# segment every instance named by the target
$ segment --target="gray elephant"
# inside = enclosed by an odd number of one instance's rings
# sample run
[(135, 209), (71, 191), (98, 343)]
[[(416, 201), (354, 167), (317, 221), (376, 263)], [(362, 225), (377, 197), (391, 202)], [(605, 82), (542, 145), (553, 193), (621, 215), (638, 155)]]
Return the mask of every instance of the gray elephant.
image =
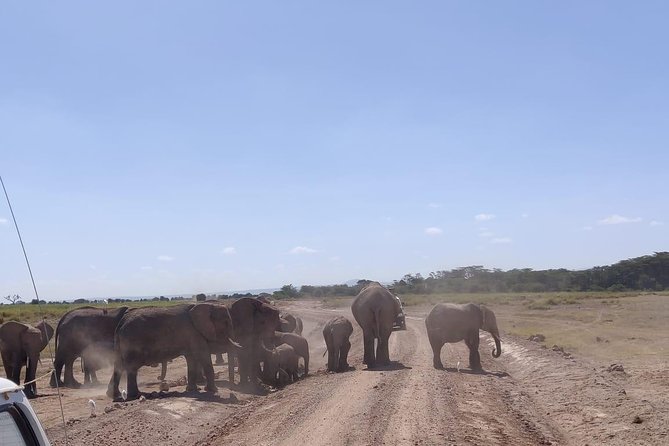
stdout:
[(26, 370), (24, 383), (30, 383), (25, 385), (25, 393), (28, 398), (34, 398), (36, 394), (36, 383), (32, 382), (36, 377), (36, 371), (40, 353), (47, 345), (55, 330), (45, 321), (38, 323), (35, 327), (14, 321), (8, 321), (0, 327), (0, 353), (7, 378), (20, 385), (20, 379), (21, 369), (25, 366)]
[(237, 300), (230, 307), (230, 314), (234, 328), (234, 340), (241, 345), (242, 349), (228, 352), (228, 367), (230, 384), (234, 384), (235, 358), (237, 358), (240, 380), (240, 385), (250, 384), (256, 386), (260, 370), (260, 362), (266, 348), (264, 344), (265, 339), (269, 342), (273, 338), (276, 327), (280, 326), (278, 310), (272, 306), (257, 299), (245, 297)]
[(298, 356), (303, 358), (305, 366), (305, 371), (304, 376), (308, 375), (309, 367), (309, 350), (308, 341), (303, 337), (295, 333), (289, 333), (275, 332), (274, 345), (277, 346), (284, 344), (290, 345)]
[(119, 385), (122, 372), (127, 373), (127, 399), (138, 398), (137, 373), (140, 367), (159, 363), (182, 355), (186, 357), (188, 381), (187, 391), (197, 391), (197, 374), (202, 367), (207, 381), (205, 390), (214, 393), (217, 389), (215, 383), (209, 343), (227, 344), (230, 349), (240, 347), (229, 338), (233, 333), (232, 321), (228, 309), (222, 305), (202, 303), (164, 307), (147, 307), (128, 310), (119, 322), (115, 334), (115, 356), (114, 371), (108, 386), (107, 395), (116, 399), (120, 396)]
[(288, 313), (280, 313), (279, 324), (276, 330), (281, 332), (288, 333), (294, 332), (297, 328), (297, 319), (292, 314)]
[[(56, 328), (55, 343), (56, 349), (54, 364), (55, 371), (51, 378), (51, 386), (56, 388), (56, 379), (59, 385), (76, 388), (81, 385), (74, 379), (73, 370), (74, 361), (81, 356), (87, 347), (98, 344), (113, 345), (115, 328), (120, 320), (127, 311), (129, 307), (123, 307), (108, 309), (89, 307), (82, 307), (70, 311), (61, 318)], [(64, 367), (64, 377), (60, 379)]]
[(347, 360), (348, 353), (351, 346), (349, 338), (353, 331), (352, 323), (346, 318), (342, 316), (338, 316), (329, 320), (325, 325), (323, 329), (323, 334), (327, 348), (328, 358), (327, 371), (340, 372), (348, 370), (349, 366)]
[(281, 386), (294, 381), (298, 381), (298, 363), (299, 359), (298, 355), (293, 347), (287, 344), (281, 344), (272, 351), (266, 350), (264, 360), (264, 374), (271, 384), (277, 386)]
[[(402, 310), (398, 301), (392, 293), (384, 287), (377, 283), (372, 283), (361, 290), (352, 302), (351, 309), (355, 319), (362, 329), (364, 342), (364, 364), (373, 369), (377, 364), (386, 365), (390, 363), (388, 343), (396, 317)], [(375, 338), (377, 341), (376, 354), (374, 350)]]
[(492, 356), (496, 358), (501, 355), (501, 343), (495, 315), (491, 310), (484, 306), (470, 303), (462, 305), (446, 303), (441, 303), (434, 306), (425, 320), (428, 336), (433, 352), (433, 366), (438, 369), (444, 369), (440, 356), (441, 349), (444, 343), (452, 343), (459, 342), (464, 340), (469, 350), (469, 367), (473, 370), (479, 371), (482, 369), (479, 352), (479, 330), (481, 329), (490, 333), (494, 339), (496, 348), (492, 349)]

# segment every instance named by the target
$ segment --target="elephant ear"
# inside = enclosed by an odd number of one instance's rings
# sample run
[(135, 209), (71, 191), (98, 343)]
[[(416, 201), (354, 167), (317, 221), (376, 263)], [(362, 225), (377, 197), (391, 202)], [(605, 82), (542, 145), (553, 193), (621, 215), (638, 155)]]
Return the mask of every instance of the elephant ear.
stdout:
[(494, 313), (490, 309), (483, 305), (479, 305), (482, 317), (482, 322), (481, 329), (490, 332), (497, 329), (496, 318)]
[(43, 350), (48, 344), (54, 333), (53, 327), (45, 321), (43, 321), (38, 324), (34, 327), (40, 331), (41, 335), (42, 342), (42, 346), (41, 350)]
[(212, 305), (208, 304), (198, 304), (193, 306), (189, 312), (189, 315), (193, 324), (197, 331), (205, 337), (207, 341), (213, 342), (217, 340), (215, 325), (212, 316)]

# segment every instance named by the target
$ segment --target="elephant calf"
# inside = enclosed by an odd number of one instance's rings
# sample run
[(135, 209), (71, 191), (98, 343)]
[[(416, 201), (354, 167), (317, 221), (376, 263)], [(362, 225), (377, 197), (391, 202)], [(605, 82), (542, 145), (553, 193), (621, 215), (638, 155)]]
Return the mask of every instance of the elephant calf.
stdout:
[(307, 340), (303, 337), (294, 333), (275, 332), (275, 345), (278, 346), (285, 344), (290, 345), (294, 350), (298, 357), (302, 357), (305, 365), (305, 375), (308, 375), (309, 365), (309, 348)]
[(501, 355), (501, 342), (494, 313), (483, 305), (470, 304), (461, 305), (446, 303), (442, 303), (434, 306), (425, 320), (429, 341), (433, 350), (433, 366), (438, 369), (444, 369), (439, 355), (444, 343), (454, 343), (464, 340), (469, 350), (469, 367), (473, 370), (482, 370), (479, 351), (479, 329), (489, 332), (494, 338), (496, 346), (491, 355), (496, 358)]
[(339, 372), (346, 371), (349, 366), (347, 360), (348, 353), (351, 346), (349, 338), (353, 331), (352, 323), (346, 318), (342, 316), (337, 316), (328, 321), (323, 328), (323, 334), (327, 348), (328, 358), (327, 370)]
[[(36, 371), (40, 353), (46, 346), (53, 335), (54, 329), (47, 323), (43, 321), (39, 323), (34, 327), (14, 321), (8, 321), (0, 327), (0, 353), (7, 378), (20, 385), (20, 379), (21, 369), (25, 366), (26, 370), (24, 383), (32, 381), (36, 378)], [(33, 382), (25, 386), (25, 393), (28, 398), (34, 398), (36, 394), (36, 384)]]

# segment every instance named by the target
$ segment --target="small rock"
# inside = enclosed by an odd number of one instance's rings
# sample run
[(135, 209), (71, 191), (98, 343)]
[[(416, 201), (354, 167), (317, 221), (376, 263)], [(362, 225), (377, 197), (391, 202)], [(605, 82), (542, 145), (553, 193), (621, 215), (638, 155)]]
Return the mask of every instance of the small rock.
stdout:
[(528, 340), (535, 342), (544, 342), (545, 340), (545, 335), (541, 334), (534, 334), (529, 337)]
[(626, 395), (626, 393), (625, 389), (621, 389), (618, 393), (622, 395)]
[(644, 421), (643, 420), (640, 416), (636, 415), (633, 420), (632, 423), (636, 424), (640, 424)]
[(169, 391), (170, 387), (168, 383), (165, 381), (161, 381), (159, 385), (159, 389), (161, 392), (165, 392)]
[(104, 413), (109, 413), (113, 411), (115, 409), (111, 406), (106, 406), (104, 409)]
[(614, 363), (615, 364), (611, 364), (607, 369), (608, 372), (625, 372), (624, 368), (622, 364)]
[(139, 397), (139, 402), (142, 403), (140, 402), (144, 402), (146, 401), (146, 397), (143, 395)]
[(123, 407), (123, 405), (121, 403), (117, 402), (118, 403), (114, 403), (113, 407), (116, 409), (119, 409)]

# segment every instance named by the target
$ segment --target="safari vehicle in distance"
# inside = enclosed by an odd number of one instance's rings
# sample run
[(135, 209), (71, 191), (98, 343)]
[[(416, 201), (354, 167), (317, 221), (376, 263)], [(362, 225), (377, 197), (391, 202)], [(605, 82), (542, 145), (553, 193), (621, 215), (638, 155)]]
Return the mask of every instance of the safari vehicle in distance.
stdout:
[(398, 301), (400, 305), (401, 310), (399, 314), (397, 315), (393, 325), (393, 330), (406, 330), (406, 323), (403, 304), (399, 296), (395, 295), (394, 296)]
[(0, 378), (0, 445), (33, 446), (49, 446), (50, 443), (37, 417), (23, 391), (23, 387), (5, 378)]

